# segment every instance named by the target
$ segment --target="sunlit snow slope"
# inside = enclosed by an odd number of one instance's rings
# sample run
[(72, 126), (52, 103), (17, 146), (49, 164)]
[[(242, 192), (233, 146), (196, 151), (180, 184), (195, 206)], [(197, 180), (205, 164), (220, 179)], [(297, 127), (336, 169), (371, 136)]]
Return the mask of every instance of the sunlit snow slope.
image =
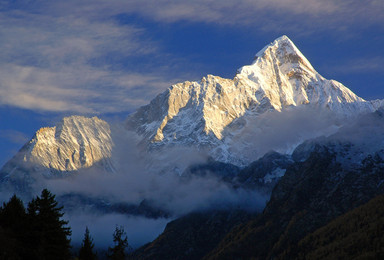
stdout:
[[(263, 144), (260, 139), (274, 139), (278, 143), (284, 143), (285, 139), (277, 139), (284, 130), (276, 131), (281, 125), (275, 124), (265, 126), (264, 121), (270, 117), (269, 112), (279, 114), (292, 108), (319, 109), (341, 118), (352, 117), (359, 114), (373, 111), (382, 104), (382, 100), (369, 102), (357, 96), (339, 82), (323, 78), (313, 67), (287, 36), (282, 36), (258, 52), (252, 64), (240, 68), (234, 79), (225, 79), (217, 76), (209, 75), (196, 82), (186, 82), (175, 84), (152, 100), (149, 104), (140, 108), (126, 119), (125, 126), (139, 134), (144, 152), (159, 151), (163, 155), (168, 148), (176, 146), (183, 147), (196, 147), (199, 152), (203, 152), (217, 160), (243, 166), (263, 155), (268, 149), (276, 149), (268, 143)], [(5, 181), (20, 178), (33, 172), (49, 177), (59, 174), (64, 175), (96, 165), (101, 165), (104, 170), (113, 171), (115, 162), (112, 151), (114, 146), (110, 126), (104, 121), (96, 117), (90, 118), (79, 116), (71, 116), (63, 119), (57, 126), (40, 129), (35, 135), (0, 171), (0, 180)], [(299, 130), (295, 140), (289, 137), (291, 146), (295, 146), (306, 139), (324, 134), (320, 131), (314, 134), (304, 135)], [(159, 158), (170, 168), (174, 168), (171, 161)], [(306, 130), (311, 133), (318, 129), (316, 125)], [(126, 144), (121, 144), (123, 150)], [(269, 136), (264, 133), (270, 131)], [(278, 118), (279, 123), (283, 118)], [(261, 145), (265, 146), (262, 150)]]
[(159, 95), (147, 105), (142, 107), (127, 119), (127, 129), (133, 129), (143, 136), (143, 140), (151, 147), (163, 147), (169, 145), (195, 145), (207, 148), (215, 159), (237, 163), (239, 158), (232, 160), (230, 155), (231, 143), (225, 129), (240, 119), (245, 123), (268, 111), (281, 111), (287, 108), (305, 105), (330, 111), (339, 117), (350, 117), (362, 113), (374, 111), (375, 106), (359, 97), (339, 82), (323, 78), (313, 67), (287, 36), (282, 36), (256, 54), (254, 62), (250, 65), (240, 68), (234, 79), (225, 79), (217, 76), (209, 75), (203, 78), (198, 82), (185, 82), (173, 85), (163, 93)]
[(36, 132), (35, 136), (1, 169), (0, 176), (3, 181), (7, 179), (11, 180), (14, 178), (18, 179), (23, 177), (25, 173), (38, 172), (43, 173), (46, 177), (50, 177), (59, 172), (66, 172), (70, 173), (74, 171), (92, 166), (97, 163), (101, 164), (108, 169), (112, 169), (111, 159), (113, 144), (111, 137), (111, 131), (108, 123), (96, 117), (90, 118), (79, 116), (65, 117), (57, 126), (42, 128)]

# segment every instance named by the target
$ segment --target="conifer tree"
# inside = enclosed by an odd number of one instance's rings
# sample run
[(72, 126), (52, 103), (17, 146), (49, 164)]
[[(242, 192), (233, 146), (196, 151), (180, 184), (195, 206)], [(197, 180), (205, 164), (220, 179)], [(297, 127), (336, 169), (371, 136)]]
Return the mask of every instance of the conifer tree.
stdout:
[(40, 229), (39, 225), (40, 225), (37, 221), (38, 208), (37, 199), (38, 198), (34, 198), (28, 203), (27, 212), (27, 221), (28, 225), (26, 235), (27, 236), (26, 243), (26, 247), (28, 251), (28, 259), (35, 260), (35, 259), (39, 259), (40, 237)]
[(123, 227), (121, 225), (119, 228), (117, 225), (113, 235), (113, 240), (115, 244), (115, 246), (111, 248), (107, 249), (109, 250), (109, 258), (113, 260), (120, 260), (125, 259), (126, 255), (126, 251), (128, 247), (128, 242), (126, 234)]
[(25, 208), (22, 201), (15, 195), (13, 195), (10, 199), (8, 203), (3, 203), (3, 207), (0, 208), (0, 225), (10, 228), (15, 229), (17, 228), (20, 222), (24, 222), (25, 218), (26, 220), (26, 215)]
[(34, 252), (30, 259), (70, 259), (70, 241), (69, 237), (71, 234), (70, 228), (66, 226), (68, 222), (61, 219), (64, 214), (62, 211), (63, 207), (59, 207), (54, 195), (50, 193), (46, 188), (42, 192), (40, 197), (37, 197), (30, 202), (28, 206), (28, 213), (29, 221), (31, 225), (30, 230), (30, 237), (32, 240), (30, 246)]
[(23, 259), (25, 255), (26, 251), (25, 244), (26, 241), (25, 230), (27, 226), (26, 219), (27, 219), (26, 215), (25, 208), (22, 201), (14, 194), (7, 203), (3, 203), (3, 205), (0, 209), (0, 259)]
[(93, 251), (94, 245), (92, 237), (90, 235), (88, 227), (86, 227), (86, 228), (83, 241), (82, 243), (82, 247), (80, 248), (79, 255), (79, 259), (82, 260), (92, 260), (96, 259), (96, 255)]

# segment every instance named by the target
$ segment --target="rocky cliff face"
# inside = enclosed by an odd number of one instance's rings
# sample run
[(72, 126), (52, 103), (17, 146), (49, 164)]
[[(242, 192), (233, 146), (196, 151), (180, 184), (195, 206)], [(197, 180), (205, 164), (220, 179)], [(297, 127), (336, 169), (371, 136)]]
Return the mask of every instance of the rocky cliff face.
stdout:
[(27, 145), (27, 153), (24, 154), (24, 161), (40, 165), (43, 167), (60, 171), (74, 171), (82, 168), (89, 167), (100, 161), (111, 159), (113, 143), (111, 137), (111, 131), (108, 123), (95, 117), (91, 118), (77, 116), (65, 117), (57, 126), (53, 127), (43, 128), (38, 131), (34, 137)]
[(240, 68), (234, 79), (226, 79), (212, 75), (208, 75), (198, 82), (185, 82), (174, 85), (151, 101), (149, 105), (142, 107), (127, 119), (127, 127), (136, 131), (142, 135), (144, 141), (152, 148), (169, 145), (196, 145), (200, 147), (209, 147), (210, 153), (216, 160), (240, 164), (241, 158), (231, 158), (231, 149), (235, 144), (236, 135), (234, 132), (246, 127), (256, 117), (269, 111), (281, 111), (290, 107), (296, 107), (305, 105), (328, 110), (340, 117), (350, 117), (359, 114), (373, 111), (376, 106), (360, 98), (339, 82), (323, 78), (314, 68), (288, 37), (282, 36), (257, 53), (254, 62), (250, 65)]

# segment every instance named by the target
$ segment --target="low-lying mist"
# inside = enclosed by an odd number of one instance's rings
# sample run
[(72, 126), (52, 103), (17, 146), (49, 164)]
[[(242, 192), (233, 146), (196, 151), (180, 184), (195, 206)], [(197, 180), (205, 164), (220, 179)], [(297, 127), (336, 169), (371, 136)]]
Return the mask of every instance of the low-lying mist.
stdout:
[(84, 236), (85, 228), (88, 227), (91, 235), (93, 237), (96, 248), (103, 249), (113, 246), (113, 233), (117, 225), (123, 227), (127, 235), (129, 245), (133, 248), (136, 248), (148, 242), (153, 240), (163, 231), (165, 226), (170, 220), (165, 218), (152, 219), (136, 216), (129, 216), (121, 214), (94, 214), (80, 210), (78, 211), (69, 213), (65, 216), (69, 221), (72, 231), (72, 235), (71, 237), (73, 245), (80, 246)]
[(296, 147), (305, 140), (311, 139), (321, 136), (328, 136), (336, 132), (340, 126), (346, 123), (350, 119), (342, 119), (330, 111), (310, 106), (301, 106), (299, 107), (289, 107), (282, 111), (269, 111), (258, 116), (252, 117), (247, 117), (247, 120), (240, 118), (232, 123), (226, 130), (228, 135), (232, 136), (227, 145), (231, 147), (231, 156), (240, 158), (240, 161), (249, 163), (257, 159), (272, 150), (284, 154), (291, 154)]
[[(107, 171), (100, 165), (76, 172), (65, 178), (43, 179), (35, 184), (36, 195), (43, 188), (47, 188), (59, 197), (68, 194), (80, 194), (86, 197), (102, 199), (106, 204), (123, 203), (138, 205), (145, 200), (152, 206), (168, 213), (167, 217), (161, 216), (157, 218), (153, 218), (109, 212), (101, 213), (88, 208), (73, 208), (66, 212), (65, 218), (69, 219), (73, 234), (71, 239), (75, 245), (81, 243), (86, 225), (88, 227), (97, 247), (107, 247), (111, 245), (113, 232), (116, 225), (124, 226), (130, 245), (136, 247), (152, 240), (162, 232), (167, 222), (177, 217), (194, 211), (216, 209), (241, 209), (251, 211), (261, 211), (270, 197), (257, 191), (235, 187), (216, 175), (198, 176), (191, 176), (187, 181), (181, 180), (180, 175), (188, 166), (206, 163), (209, 159), (209, 152), (193, 147), (169, 147), (161, 149), (148, 151), (142, 141), (142, 137), (131, 131), (127, 131), (123, 126), (113, 125), (112, 129), (114, 144), (113, 154), (111, 160), (115, 167), (113, 171)], [(246, 122), (240, 128), (234, 124), (224, 131), (231, 131), (232, 139), (229, 143), (224, 138), (223, 142), (231, 146), (230, 152), (248, 162), (255, 160), (271, 150), (275, 150), (283, 153), (290, 152), (302, 141), (319, 136), (332, 134), (338, 129), (340, 122), (331, 113), (308, 108), (294, 108), (281, 112), (269, 112)]]
[(66, 216), (69, 219), (73, 234), (72, 239), (73, 243), (80, 243), (86, 226), (88, 226), (97, 246), (107, 247), (111, 245), (113, 231), (116, 225), (124, 226), (131, 246), (137, 247), (151, 241), (162, 232), (167, 222), (177, 217), (194, 211), (216, 209), (242, 209), (254, 211), (260, 211), (265, 205), (267, 197), (255, 191), (240, 189), (235, 189), (229, 184), (214, 176), (205, 177), (193, 176), (186, 181), (180, 178), (180, 172), (190, 165), (207, 162), (208, 157), (196, 149), (176, 147), (159, 152), (148, 152), (138, 149), (138, 137), (132, 132), (125, 131), (115, 139), (116, 144), (113, 157), (115, 168), (114, 172), (107, 172), (99, 166), (81, 170), (66, 178), (45, 180), (37, 185), (43, 185), (59, 197), (68, 194), (80, 194), (86, 197), (102, 199), (108, 204), (116, 204), (123, 203), (138, 205), (144, 200), (150, 202), (151, 206), (161, 209), (169, 214), (169, 218), (149, 218), (142, 216), (135, 216), (108, 212), (104, 214), (87, 208), (70, 209)]

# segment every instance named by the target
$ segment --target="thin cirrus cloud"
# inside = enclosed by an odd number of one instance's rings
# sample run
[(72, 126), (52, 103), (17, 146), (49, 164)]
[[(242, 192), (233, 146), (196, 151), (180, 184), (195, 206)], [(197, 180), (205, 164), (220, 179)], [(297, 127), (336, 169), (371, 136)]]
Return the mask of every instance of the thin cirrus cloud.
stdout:
[[(131, 25), (118, 26), (113, 20), (93, 20), (89, 17), (74, 16), (64, 13), (56, 17), (46, 13), (36, 13), (26, 10), (15, 9), (0, 13), (0, 81), (0, 105), (10, 105), (35, 110), (65, 112), (67, 111), (85, 113), (111, 112), (126, 111), (145, 103), (149, 99), (146, 95), (155, 93), (169, 85), (171, 80), (143, 66), (143, 71), (139, 71), (131, 64), (119, 65), (131, 58), (150, 55), (156, 58), (157, 49), (156, 44), (145, 38), (142, 29)], [(132, 88), (151, 88), (143, 94), (136, 91), (133, 96)]]
[[(146, 103), (155, 95), (177, 81), (187, 79), (193, 72), (186, 71), (182, 66), (171, 66), (185, 62), (179, 57), (175, 57), (161, 50), (161, 45), (151, 38), (151, 28), (144, 28), (128, 22), (120, 25), (115, 18), (120, 14), (131, 14), (160, 23), (172, 24), (177, 22), (204, 23), (217, 26), (228, 25), (235, 27), (245, 26), (260, 31), (280, 31), (283, 27), (288, 31), (304, 34), (312, 34), (319, 31), (332, 30), (338, 33), (351, 33), (349, 28), (363, 28), (372, 25), (382, 27), (384, 23), (384, 6), (381, 0), (362, 1), (352, 0), (341, 1), (331, 0), (318, 1), (314, 0), (232, 0), (222, 1), (210, 0), (182, 1), (160, 0), (103, 1), (99, 0), (69, 1), (1, 1), (0, 9), (0, 104), (45, 111), (94, 113), (128, 111)], [(174, 68), (178, 68), (178, 78), (175, 78)]]
[(337, 72), (338, 73), (346, 74), (355, 73), (363, 74), (366, 73), (371, 73), (369, 74), (375, 73), (384, 74), (384, 57), (378, 56), (376, 57), (365, 57), (353, 59), (348, 60), (341, 65), (332, 66), (327, 70), (332, 70)]
[(365, 26), (375, 24), (382, 26), (384, 19), (382, 14), (384, 10), (383, 2), (379, 0), (364, 1), (352, 0), (341, 1), (333, 0), (318, 1), (314, 0), (232, 0), (225, 1), (207, 0), (188, 1), (156, 0), (141, 1), (134, 0), (126, 4), (125, 12), (136, 12), (161, 22), (165, 22), (188, 21), (235, 25), (248, 25), (252, 24), (267, 29), (280, 27), (283, 25), (294, 25), (299, 29), (318, 29), (322, 27), (326, 29), (337, 28), (345, 31), (345, 27), (352, 24)]
[(26, 143), (28, 141), (29, 137), (23, 133), (19, 131), (15, 130), (8, 129), (4, 130), (0, 130), (0, 138), (3, 138), (8, 140), (12, 142), (13, 143), (21, 145)]

